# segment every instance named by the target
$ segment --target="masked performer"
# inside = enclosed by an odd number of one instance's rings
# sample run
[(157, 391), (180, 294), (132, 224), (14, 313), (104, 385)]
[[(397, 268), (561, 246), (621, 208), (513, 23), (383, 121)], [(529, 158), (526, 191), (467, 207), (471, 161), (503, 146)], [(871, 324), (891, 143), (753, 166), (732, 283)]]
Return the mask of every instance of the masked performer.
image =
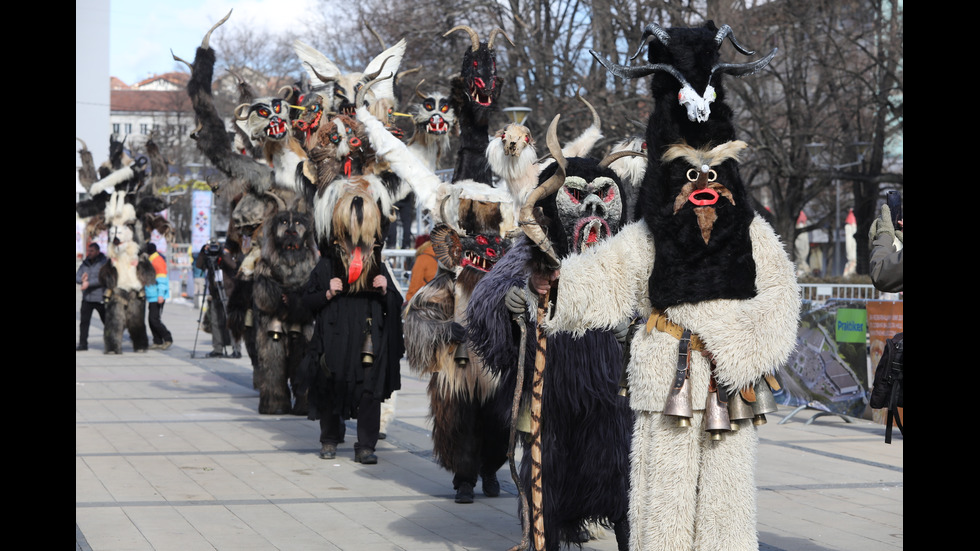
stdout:
[[(564, 543), (581, 543), (588, 521), (614, 526), (620, 549), (627, 548), (627, 501), (631, 414), (626, 399), (618, 395), (623, 363), (620, 340), (626, 337), (628, 326), (619, 315), (623, 302), (604, 300), (616, 298), (606, 289), (624, 284), (613, 274), (600, 274), (578, 258), (617, 232), (624, 209), (620, 180), (607, 164), (614, 159), (563, 158), (555, 134), (557, 117), (549, 129), (548, 146), (556, 161), (541, 173), (542, 183), (530, 195), (521, 211), (522, 229), (536, 239), (521, 238), (474, 291), (468, 312), (468, 337), (491, 371), (504, 375), (512, 389), (518, 363), (518, 327), (512, 320), (514, 316), (526, 318), (528, 339), (521, 406), (529, 410), (529, 421), (522, 418), (517, 428), (527, 433), (521, 465), (522, 488), (530, 494), (530, 516), (534, 550), (556, 550)], [(605, 316), (584, 318), (579, 305), (594, 298), (604, 302), (593, 307)], [(540, 241), (551, 255), (537, 248)]]
[(313, 362), (309, 395), (309, 419), (320, 421), (321, 459), (334, 459), (338, 444), (344, 441), (346, 419), (358, 419), (354, 461), (364, 464), (377, 464), (375, 449), (379, 434), (381, 403), (400, 387), (399, 362), (404, 352), (400, 314), (402, 298), (380, 258), (381, 239), (380, 212), (366, 185), (359, 186), (353, 183), (334, 183), (349, 188), (339, 199), (333, 212), (331, 240), (324, 250), (306, 285), (303, 302), (315, 315), (314, 333), (309, 347)]
[(731, 109), (724, 103), (723, 74), (746, 75), (762, 69), (776, 52), (751, 63), (721, 63), (717, 52), (728, 37), (740, 53), (753, 55), (734, 39), (730, 28), (708, 22), (703, 27), (666, 29), (650, 24), (643, 36), (649, 43), (649, 65), (629, 68), (607, 65), (615, 74), (629, 78), (650, 75), (655, 108), (647, 128), (648, 162), (636, 209), (641, 220), (610, 241), (608, 250), (597, 247), (595, 261), (604, 273), (618, 273), (647, 323), (633, 337), (627, 369), (630, 403), (635, 415), (630, 473), (630, 548), (634, 550), (757, 550), (755, 470), (758, 425), (764, 423), (764, 400), (775, 380), (773, 376), (795, 346), (800, 304), (793, 266), (773, 229), (754, 212), (738, 171), (738, 158), (746, 143), (735, 140)]

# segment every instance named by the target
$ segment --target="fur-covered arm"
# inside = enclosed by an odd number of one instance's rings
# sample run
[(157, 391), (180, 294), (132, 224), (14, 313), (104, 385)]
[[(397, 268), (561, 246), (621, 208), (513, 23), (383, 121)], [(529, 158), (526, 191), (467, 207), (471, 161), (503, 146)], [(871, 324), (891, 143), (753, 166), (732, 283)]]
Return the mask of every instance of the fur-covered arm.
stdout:
[(427, 373), (438, 369), (438, 357), (452, 340), (455, 302), (454, 290), (455, 284), (453, 274), (447, 271), (441, 271), (437, 276), (420, 288), (408, 303), (404, 317), (404, 330), (406, 345), (406, 353), (410, 367), (414, 373)]
[(157, 284), (156, 271), (152, 263), (145, 254), (141, 254), (137, 266), (137, 276), (141, 285), (145, 286), (144, 287)]
[(283, 297), (284, 293), (284, 289), (280, 282), (273, 277), (272, 268), (263, 260), (258, 263), (254, 274), (253, 285), (253, 301), (256, 308), (265, 313), (276, 316), (284, 316), (286, 311), (286, 306)]
[(116, 268), (112, 262), (106, 262), (99, 271), (98, 281), (105, 289), (114, 289), (118, 282), (118, 273)]
[[(519, 331), (510, 312), (504, 304), (504, 295), (513, 287), (525, 288), (531, 272), (532, 244), (526, 237), (519, 237), (513, 246), (477, 284), (470, 298), (467, 309), (467, 338), (471, 350), (483, 359), (487, 368), (494, 372), (516, 369), (519, 357)], [(528, 354), (532, 357), (536, 344), (534, 334), (536, 327), (534, 316), (526, 316)], [(527, 366), (534, 365), (526, 362)]]
[(716, 362), (716, 380), (729, 388), (744, 388), (752, 384), (762, 375), (775, 372), (786, 360), (795, 346), (799, 321), (800, 303), (798, 287), (793, 266), (773, 229), (757, 216), (750, 226), (753, 256), (756, 266), (756, 297), (745, 300), (722, 299), (670, 307), (666, 313), (671, 320), (699, 334)]
[(378, 119), (371, 114), (367, 107), (361, 105), (356, 112), (357, 119), (364, 124), (369, 140), (378, 157), (388, 163), (392, 171), (411, 186), (417, 197), (418, 204), (430, 212), (437, 212), (436, 205), (437, 196), (441, 196), (440, 191), (442, 184), (438, 177), (431, 171), (409, 150), (405, 144), (390, 133)]

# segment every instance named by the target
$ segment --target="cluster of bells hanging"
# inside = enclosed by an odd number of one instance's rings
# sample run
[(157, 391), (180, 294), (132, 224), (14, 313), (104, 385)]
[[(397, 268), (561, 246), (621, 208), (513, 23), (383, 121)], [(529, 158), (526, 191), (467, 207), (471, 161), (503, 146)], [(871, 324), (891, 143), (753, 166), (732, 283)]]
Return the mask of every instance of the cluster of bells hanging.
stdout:
[[(705, 430), (710, 433), (711, 440), (722, 441), (726, 432), (739, 430), (741, 422), (751, 421), (756, 427), (767, 423), (766, 414), (777, 412), (777, 406), (769, 383), (765, 377), (756, 382), (751, 391), (725, 392), (712, 382), (705, 405)], [(677, 427), (690, 427), (693, 416), (693, 408), (690, 384), (685, 377), (683, 383), (672, 388), (665, 405), (664, 414), (675, 419)], [(621, 381), (619, 395), (628, 396), (628, 389)]]

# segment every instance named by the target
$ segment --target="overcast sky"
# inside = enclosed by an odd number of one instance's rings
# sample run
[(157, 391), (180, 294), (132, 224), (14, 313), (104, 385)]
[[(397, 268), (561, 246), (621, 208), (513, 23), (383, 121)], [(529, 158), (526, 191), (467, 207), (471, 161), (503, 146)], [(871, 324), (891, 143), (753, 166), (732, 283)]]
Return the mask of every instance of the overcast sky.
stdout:
[(269, 30), (286, 29), (295, 24), (305, 11), (317, 8), (317, 0), (184, 0), (110, 0), (110, 51), (109, 68), (110, 74), (131, 85), (153, 75), (179, 69), (186, 70), (186, 66), (174, 62), (170, 50), (183, 59), (192, 60), (196, 49), (208, 29), (233, 8), (232, 21), (238, 23), (247, 22), (252, 25), (262, 25)]

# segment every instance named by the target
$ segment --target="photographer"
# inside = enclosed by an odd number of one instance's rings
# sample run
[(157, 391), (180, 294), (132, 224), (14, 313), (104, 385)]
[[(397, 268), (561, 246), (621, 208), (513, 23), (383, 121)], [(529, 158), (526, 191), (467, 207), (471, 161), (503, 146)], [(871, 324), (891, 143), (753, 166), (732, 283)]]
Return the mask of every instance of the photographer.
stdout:
[(901, 200), (897, 192), (889, 192), (886, 204), (881, 207), (881, 216), (872, 223), (869, 235), (870, 250), (869, 267), (869, 273), (875, 288), (885, 292), (903, 292), (903, 252), (904, 230)]
[(210, 304), (209, 311), (212, 340), (212, 351), (206, 355), (210, 358), (219, 357), (225, 357), (224, 347), (233, 343), (227, 326), (226, 305), (226, 298), (223, 286), (225, 265), (224, 267), (223, 257), (227, 252), (223, 246), (215, 240), (211, 240), (202, 247), (195, 260), (195, 267), (205, 273)]

